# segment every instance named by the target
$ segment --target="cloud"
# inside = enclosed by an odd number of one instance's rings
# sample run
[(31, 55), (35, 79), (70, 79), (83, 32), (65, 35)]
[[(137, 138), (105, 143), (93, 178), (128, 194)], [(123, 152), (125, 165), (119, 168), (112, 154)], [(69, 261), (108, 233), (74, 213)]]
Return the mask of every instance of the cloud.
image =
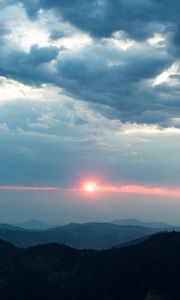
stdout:
[(8, 125), (6, 123), (2, 123), (1, 125), (0, 123), (0, 133), (7, 133), (9, 130)]
[[(65, 89), (73, 95), (78, 98), (86, 100), (90, 102), (106, 105), (116, 110), (116, 117), (119, 117), (122, 121), (126, 121), (146, 123), (162, 122), (168, 121), (167, 113), (169, 108), (163, 104), (161, 95), (146, 81), (155, 77), (159, 74), (172, 63), (172, 58), (165, 53), (144, 46), (143, 50), (137, 46), (131, 50), (125, 52), (108, 47), (104, 49), (103, 44), (89, 48), (85, 48), (81, 55), (70, 56), (59, 62), (58, 67), (58, 72), (64, 80), (62, 83)], [(157, 118), (153, 120), (155, 111), (158, 111)], [(147, 111), (152, 112), (152, 116), (146, 116)], [(159, 106), (161, 102), (161, 108)]]
[(1, 56), (0, 54), (1, 63), (0, 72), (1, 76), (10, 77), (21, 82), (31, 85), (39, 85), (44, 83), (48, 83), (52, 82), (52, 72), (49, 63), (56, 58), (58, 53), (58, 49), (51, 47), (43, 47), (39, 48), (39, 47), (35, 45), (30, 48), (30, 54), (20, 50), (11, 51), (7, 52), (5, 51), (7, 50), (2, 48)]
[[(162, 2), (158, 1), (127, 1), (95, 1), (90, 2), (84, 1), (82, 6), (78, 0), (72, 2), (70, 6), (66, 0), (61, 2), (40, 0), (40, 1), (27, 1), (23, 4), (32, 18), (29, 20), (21, 4), (6, 7), (6, 18), (2, 22), (11, 34), (6, 35), (3, 29), (2, 34), (3, 43), (1, 49), (0, 59), (1, 63), (0, 74), (26, 85), (30, 85), (39, 89), (44, 84), (50, 84), (63, 89), (65, 93), (75, 99), (80, 99), (88, 103), (107, 117), (121, 120), (123, 122), (130, 122), (156, 124), (165, 127), (172, 127), (174, 119), (178, 117), (179, 79), (179, 70), (174, 73), (172, 66), (179, 66), (179, 63), (173, 40), (179, 25), (175, 14), (178, 4), (170, 8), (170, 15), (166, 15), (166, 8)], [(16, 10), (25, 25), (27, 37), (18, 29), (19, 25), (12, 15), (12, 10)], [(57, 32), (57, 27), (62, 28), (60, 36), (53, 38), (53, 34)], [(36, 32), (39, 37), (39, 45), (37, 41)], [(43, 34), (45, 35), (42, 43), (41, 39)], [(30, 39), (30, 33), (35, 38)], [(101, 19), (101, 26), (97, 25)], [(90, 12), (84, 17), (86, 11)]]
[(36, 44), (31, 47), (29, 55), (28, 62), (34, 65), (39, 64), (37, 65), (50, 62), (53, 60), (55, 60), (59, 52), (58, 48), (54, 47), (41, 47), (41, 48), (37, 45)]
[(58, 191), (62, 189), (58, 187), (39, 187), (23, 186), (0, 186), (0, 191)]
[(168, 31), (172, 33), (173, 37), (173, 42), (177, 45), (179, 45), (179, 17), (177, 13), (180, 8), (180, 4), (177, 2), (170, 6), (168, 1), (153, 0), (149, 1), (143, 0), (127, 0), (129, 1), (119, 0), (112, 1), (110, 0), (94, 0), (90, 2), (88, 0), (82, 1), (78, 0), (74, 0), (70, 2), (65, 0), (61, 1), (51, 0), (40, 0), (38, 1), (27, 1), (23, 3), (31, 17), (35, 17), (40, 9), (54, 9), (60, 17), (63, 17), (65, 21), (69, 22), (84, 31), (89, 32), (92, 36), (101, 37), (106, 37), (111, 36), (113, 32), (121, 30), (125, 31), (133, 39), (141, 41), (146, 39), (159, 31), (164, 32)]
[(97, 191), (102, 192), (118, 193), (125, 194), (130, 194), (145, 195), (149, 195), (163, 197), (174, 197), (179, 198), (180, 196), (180, 188), (173, 188), (157, 186), (153, 186), (133, 185), (125, 185), (117, 186), (106, 185), (102, 186), (97, 186)]
[(60, 186), (64, 188), (78, 186), (82, 180), (94, 178), (117, 185), (121, 183), (125, 185), (130, 184), (145, 185), (150, 184), (154, 185), (179, 186), (179, 140), (180, 130), (176, 128), (165, 128), (155, 125), (147, 125), (127, 123), (107, 118), (84, 102), (57, 93), (49, 87), (50, 91), (45, 87), (46, 92), (42, 92), (38, 101), (31, 101), (29, 97), (25, 99), (9, 101), (1, 105), (0, 116), (2, 127), (0, 131), (0, 164), (1, 168), (0, 177), (1, 185), (22, 186)]
[[(117, 109), (115, 117), (119, 118), (123, 121), (142, 122), (155, 123), (168, 122), (170, 117), (166, 114), (169, 108), (167, 102), (163, 107), (162, 98), (156, 87), (154, 89), (146, 83), (146, 80), (154, 78), (172, 63), (172, 58), (165, 53), (160, 52), (155, 49), (144, 47), (145, 52), (138, 47), (128, 51), (118, 50), (108, 46), (104, 42), (98, 46), (85, 47), (81, 52), (65, 56), (61, 58), (61, 51), (57, 59), (58, 51), (57, 47), (39, 47), (36, 45), (32, 46), (29, 53), (24, 52), (19, 50), (8, 53), (2, 51), (1, 56), (2, 60), (1, 69), (2, 76), (9, 76), (18, 81), (35, 86), (39, 86), (45, 83), (50, 83), (63, 88), (67, 93), (73, 97), (94, 103), (106, 105), (113, 109)], [(161, 111), (154, 120), (154, 111)], [(152, 112), (152, 117), (147, 115), (147, 111)], [(161, 107), (159, 109), (159, 103), (161, 103)]]
[(4, 37), (4, 35), (8, 34), (9, 32), (9, 31), (3, 23), (0, 23), (0, 39)]

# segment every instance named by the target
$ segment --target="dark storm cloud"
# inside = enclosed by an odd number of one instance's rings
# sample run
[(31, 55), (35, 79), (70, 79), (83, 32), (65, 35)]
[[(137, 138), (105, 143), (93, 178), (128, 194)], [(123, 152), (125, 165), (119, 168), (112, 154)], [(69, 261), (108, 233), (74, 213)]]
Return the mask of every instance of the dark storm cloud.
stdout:
[[(170, 5), (169, 1), (141, 0), (98, 0), (87, 1), (83, 0), (63, 1), (47, 0), (33, 0), (29, 1), (21, 1), (34, 22), (40, 9), (54, 9), (59, 17), (84, 31), (89, 33), (95, 38), (93, 43), (85, 47), (79, 52), (71, 53), (67, 51), (67, 55), (58, 54), (61, 49), (54, 47), (40, 47), (34, 44), (28, 53), (15, 49), (9, 50), (8, 46), (2, 49), (0, 55), (0, 74), (28, 84), (37, 85), (44, 83), (51, 83), (63, 88), (67, 94), (76, 99), (81, 99), (90, 103), (106, 105), (112, 109), (107, 115), (121, 120), (126, 122), (153, 123), (167, 126), (171, 126), (171, 119), (178, 116), (179, 100), (177, 87), (164, 85), (154, 86), (146, 81), (152, 80), (175, 62), (179, 53), (178, 49), (180, 24), (178, 12), (180, 9), (180, 5), (177, 1)], [(138, 41), (138, 45), (131, 47), (125, 51), (112, 45), (112, 33), (120, 30), (125, 31), (123, 38), (130, 37)], [(147, 43), (147, 38), (152, 37), (154, 33), (164, 33), (167, 39), (164, 46), (153, 47)], [(49, 32), (50, 41), (62, 38), (61, 28), (56, 31)], [(104, 108), (99, 106), (99, 110), (104, 113)], [(54, 60), (53, 69), (50, 63)], [(175, 73), (174, 78), (179, 78)]]
[(0, 59), (1, 62), (0, 67), (0, 75), (10, 77), (19, 81), (30, 84), (36, 85), (49, 82), (52, 82), (51, 72), (48, 66), (48, 63), (55, 59), (59, 53), (59, 49), (55, 47), (40, 47), (34, 44), (31, 48), (29, 53), (25, 52), (21, 50), (10, 50), (5, 47), (5, 48), (1, 50)]
[[(148, 88), (144, 82), (145, 80), (153, 78), (162, 72), (164, 68), (168, 67), (172, 63), (172, 58), (167, 55), (160, 54), (155, 51), (144, 53), (138, 51), (129, 55), (126, 53), (117, 54), (116, 52), (112, 53), (107, 53), (102, 49), (99, 48), (85, 52), (83, 57), (71, 57), (68, 59), (60, 61), (58, 68), (58, 73), (66, 80), (64, 84), (67, 91), (73, 95), (82, 99), (85, 99), (91, 102), (104, 104), (116, 109), (121, 120), (142, 122), (157, 123), (164, 121), (167, 117), (168, 107), (162, 103), (160, 95), (151, 89)], [(107, 61), (112, 57), (118, 57), (118, 54), (120, 59), (125, 63), (109, 66), (108, 67)], [(146, 120), (147, 115), (145, 114), (148, 110), (152, 112), (152, 117), (148, 116), (148, 120)], [(153, 115), (156, 110), (159, 110), (160, 114), (155, 117)]]
[[(171, 103), (163, 102), (157, 89), (150, 89), (143, 81), (156, 77), (159, 74), (173, 62), (172, 57), (165, 53), (160, 53), (156, 49), (149, 51), (144, 51), (135, 48), (133, 52), (126, 52), (109, 48), (107, 49), (102, 46), (87, 47), (80, 55), (76, 54), (61, 59), (57, 60), (52, 71), (48, 63), (57, 58), (58, 50), (56, 47), (44, 47), (40, 48), (36, 45), (31, 47), (29, 53), (21, 51), (2, 52), (0, 56), (2, 59), (0, 70), (0, 74), (11, 77), (26, 84), (39, 85), (43, 83), (52, 83), (64, 88), (67, 94), (79, 99), (79, 98), (94, 104), (101, 104), (106, 105), (116, 110), (115, 116), (124, 121), (156, 123), (162, 123), (168, 125), (168, 121), (171, 116), (169, 109), (176, 115), (176, 106), (172, 108), (172, 99)], [(115, 59), (115, 64), (112, 63)]]
[(153, 35), (153, 32), (170, 30), (174, 35), (173, 42), (179, 46), (180, 22), (179, 17), (180, 5), (179, 1), (170, 2), (167, 0), (110, 0), (94, 0), (90, 1), (86, 0), (63, 0), (59, 1), (55, 0), (40, 0), (38, 1), (25, 1), (23, 3), (31, 17), (35, 15), (40, 8), (47, 9), (55, 9), (57, 13), (67, 21), (84, 31), (88, 32), (92, 35), (98, 37), (109, 37), (114, 31), (123, 30), (131, 37), (136, 40), (143, 40)]
[(29, 56), (27, 59), (27, 61), (28, 63), (37, 64), (47, 63), (55, 59), (56, 59), (57, 56), (59, 51), (58, 48), (54, 47), (41, 47), (41, 48), (37, 45), (33, 45), (31, 48)]

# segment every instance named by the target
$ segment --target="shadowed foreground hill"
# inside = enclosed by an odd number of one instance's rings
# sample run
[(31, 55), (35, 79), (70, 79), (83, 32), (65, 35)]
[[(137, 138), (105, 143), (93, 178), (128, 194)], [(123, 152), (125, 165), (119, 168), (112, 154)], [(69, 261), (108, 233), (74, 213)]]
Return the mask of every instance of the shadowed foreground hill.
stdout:
[(84, 224), (70, 224), (63, 226), (53, 228), (46, 230), (26, 230), (10, 227), (0, 227), (0, 238), (8, 241), (19, 247), (28, 247), (40, 244), (54, 243), (55, 242), (63, 244), (80, 249), (93, 249), (97, 250), (102, 249), (107, 249), (119, 244), (121, 244), (153, 234), (164, 229), (148, 228), (140, 226), (123, 226), (114, 224), (104, 223), (86, 223)]
[(48, 300), (52, 299), (71, 300), (90, 300), (94, 299), (99, 300), (156, 300), (180, 300), (180, 233), (171, 232), (158, 234), (138, 245), (116, 249), (100, 251), (86, 250), (78, 250), (65, 246), (56, 244), (52, 244), (25, 249), (17, 248), (3, 241), (0, 241), (0, 299), (7, 300), (17, 299), (18, 300), (43, 299)]

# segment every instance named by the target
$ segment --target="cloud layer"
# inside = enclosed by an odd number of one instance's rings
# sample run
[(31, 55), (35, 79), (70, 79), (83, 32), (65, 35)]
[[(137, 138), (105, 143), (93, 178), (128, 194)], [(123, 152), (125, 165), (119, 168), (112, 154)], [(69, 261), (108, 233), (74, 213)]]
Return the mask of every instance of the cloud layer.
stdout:
[[(7, 16), (1, 15), (2, 22), (1, 37), (2, 43), (0, 59), (1, 63), (0, 72), (2, 76), (9, 77), (29, 85), (38, 86), (49, 83), (64, 89), (64, 92), (74, 98), (94, 104), (100, 104), (99, 109), (104, 114), (104, 105), (110, 108), (108, 113), (106, 109), (106, 116), (126, 122), (157, 124), (164, 127), (179, 125), (173, 123), (174, 118), (178, 118), (179, 96), (179, 18), (177, 12), (179, 8), (178, 2), (170, 6), (168, 1), (125, 1), (121, 0), (113, 1), (104, 0), (84, 1), (50, 1), (41, 0), (37, 1), (28, 1), (12, 4), (11, 0), (4, 10)], [(18, 20), (12, 17), (13, 10), (19, 16)], [(22, 23), (24, 27), (24, 31), (18, 26)]]

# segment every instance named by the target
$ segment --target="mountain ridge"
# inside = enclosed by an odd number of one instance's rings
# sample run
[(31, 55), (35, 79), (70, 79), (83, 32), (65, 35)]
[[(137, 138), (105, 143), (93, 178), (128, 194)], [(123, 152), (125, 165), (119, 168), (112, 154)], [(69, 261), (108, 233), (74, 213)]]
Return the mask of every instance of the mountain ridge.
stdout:
[(50, 228), (46, 230), (22, 230), (10, 229), (6, 228), (4, 229), (0, 229), (0, 238), (1, 238), (13, 243), (14, 245), (22, 247), (28, 247), (39, 244), (43, 244), (55, 242), (61, 243), (80, 249), (97, 249), (95, 250), (107, 249), (117, 245), (123, 243), (149, 235), (150, 235), (160, 230), (159, 229), (149, 228), (144, 227), (140, 226), (125, 226), (108, 223), (104, 223), (88, 222), (90, 223), (78, 224), (70, 224), (53, 228)]
[(176, 226), (171, 225), (161, 222), (152, 222), (142, 221), (138, 219), (134, 218), (130, 218), (128, 219), (116, 219), (111, 221), (111, 223), (119, 225), (126, 225), (137, 226), (141, 226), (151, 228), (171, 228)]

